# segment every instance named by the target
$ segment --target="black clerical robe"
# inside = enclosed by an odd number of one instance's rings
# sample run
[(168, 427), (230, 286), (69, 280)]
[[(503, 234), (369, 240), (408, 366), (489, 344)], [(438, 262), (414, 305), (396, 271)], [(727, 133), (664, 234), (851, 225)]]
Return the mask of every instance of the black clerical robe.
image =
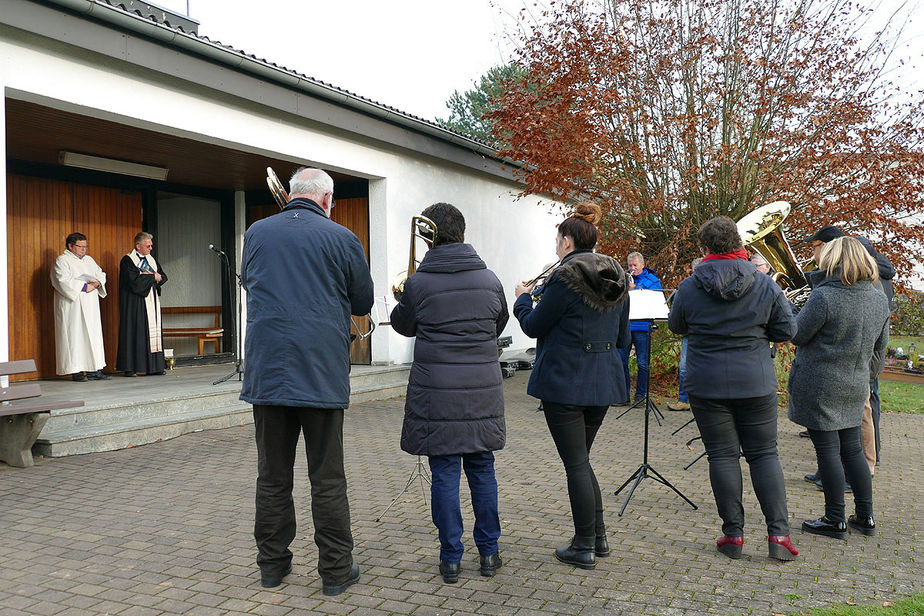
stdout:
[[(167, 277), (160, 265), (149, 255), (141, 262), (141, 256), (135, 250), (121, 258), (119, 270), (119, 338), (116, 368), (121, 371), (155, 374), (165, 371), (161, 320), (160, 301), (161, 288), (167, 281)], [(158, 272), (162, 278), (161, 282), (157, 283), (153, 274), (142, 273), (142, 269)]]

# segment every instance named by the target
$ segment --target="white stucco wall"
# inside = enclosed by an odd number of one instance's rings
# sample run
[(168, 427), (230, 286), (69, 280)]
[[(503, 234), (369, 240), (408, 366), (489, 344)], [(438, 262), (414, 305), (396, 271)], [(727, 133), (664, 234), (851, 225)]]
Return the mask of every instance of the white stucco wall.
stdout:
[[(4, 40), (0, 31), (0, 79), (6, 80), (7, 96), (73, 112), (210, 143), (332, 169), (370, 180), (371, 267), (378, 297), (389, 295), (391, 279), (407, 267), (410, 217), (432, 203), (443, 200), (455, 204), (468, 220), (466, 237), (504, 284), (510, 304), (515, 281), (536, 275), (544, 264), (554, 259), (554, 226), (561, 216), (535, 197), (515, 200), (518, 184), (359, 136), (346, 136), (246, 101), (237, 100), (186, 82), (155, 79), (112, 60), (66, 48), (45, 49), (38, 40), (29, 42)], [(373, 362), (405, 362), (411, 359), (411, 342), (382, 326), (373, 336)], [(533, 346), (512, 318), (504, 334), (514, 337), (513, 349)], [(292, 92), (297, 104), (312, 104), (306, 96)], [(3, 300), (0, 310), (7, 310)]]

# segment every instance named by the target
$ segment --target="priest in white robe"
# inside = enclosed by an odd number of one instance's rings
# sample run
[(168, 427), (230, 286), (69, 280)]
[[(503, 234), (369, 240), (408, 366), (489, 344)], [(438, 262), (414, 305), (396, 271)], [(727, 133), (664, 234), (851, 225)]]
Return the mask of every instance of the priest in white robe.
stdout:
[(87, 237), (81, 233), (72, 233), (66, 237), (66, 250), (57, 257), (51, 278), (55, 293), (56, 373), (60, 375), (71, 374), (74, 381), (105, 380), (111, 378), (100, 371), (106, 366), (99, 302), (100, 298), (106, 297), (106, 275), (93, 258), (87, 255), (88, 245)]

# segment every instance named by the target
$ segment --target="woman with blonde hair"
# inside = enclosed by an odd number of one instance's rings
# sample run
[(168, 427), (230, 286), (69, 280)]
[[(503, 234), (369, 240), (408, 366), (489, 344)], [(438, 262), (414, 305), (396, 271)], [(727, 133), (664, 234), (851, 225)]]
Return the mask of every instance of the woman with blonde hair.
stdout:
[(531, 295), (533, 285), (517, 284), (513, 311), (525, 335), (538, 338), (536, 361), (530, 377), (527, 393), (541, 401), (548, 427), (565, 468), (575, 534), (569, 546), (556, 549), (555, 556), (561, 562), (585, 569), (594, 569), (597, 556), (607, 556), (610, 552), (605, 530), (601, 492), (589, 459), (592, 444), (610, 405), (628, 398), (625, 380), (612, 378), (614, 374), (623, 374), (618, 348), (627, 346), (630, 340), (628, 316), (628, 283), (624, 270), (612, 257), (592, 252), (599, 235), (597, 227), (602, 215), (600, 205), (582, 202), (558, 227), (555, 250), (561, 262), (544, 284), (541, 300), (534, 307)]
[[(797, 316), (797, 333), (791, 340), (798, 348), (789, 379), (789, 419), (807, 428), (815, 448), (825, 499), (825, 514), (816, 520), (803, 522), (802, 531), (846, 540), (848, 527), (867, 535), (875, 534), (871, 475), (863, 454), (860, 433), (864, 406), (869, 395), (869, 364), (874, 352), (884, 353), (888, 341), (889, 311), (886, 296), (872, 285), (878, 274), (876, 263), (856, 238), (840, 237), (827, 243), (820, 255), (819, 271), (813, 274), (813, 290), (804, 307)], [(855, 513), (845, 520), (845, 475), (853, 489)]]

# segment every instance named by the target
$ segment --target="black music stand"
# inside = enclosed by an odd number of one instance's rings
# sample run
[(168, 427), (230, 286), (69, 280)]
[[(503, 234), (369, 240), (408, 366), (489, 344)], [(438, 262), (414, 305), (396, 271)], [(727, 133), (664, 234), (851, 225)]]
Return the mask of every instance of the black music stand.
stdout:
[(415, 480), (419, 480), (422, 493), (425, 502), (427, 502), (426, 491), (424, 481), (431, 486), (432, 484), (430, 477), (423, 463), (421, 455), (417, 455), (415, 467), (412, 471), (405, 485), (402, 489), (394, 498), (390, 503), (374, 521), (379, 522), (385, 515), (397, 502), (406, 491), (408, 490)]
[[(631, 483), (633, 483), (618, 514), (622, 516), (636, 489), (645, 478), (651, 478), (670, 488), (678, 495), (695, 509), (699, 507), (688, 498), (651, 466), (648, 462), (650, 417), (651, 413), (660, 412), (651, 399), (650, 393), (650, 375), (649, 371), (646, 386), (646, 394), (644, 402), (644, 438), (643, 461), (636, 471), (615, 491), (613, 495), (618, 495)], [(647, 318), (632, 318), (631, 320), (652, 322), (656, 319), (662, 320), (666, 314), (666, 305), (661, 294), (659, 303), (655, 294), (648, 297), (655, 303), (643, 309)], [(649, 329), (649, 358), (650, 356), (650, 327)], [(634, 316), (639, 316), (637, 310), (633, 310)]]
[(662, 421), (665, 417), (654, 401), (650, 400), (649, 391), (651, 364), (650, 360), (651, 356), (651, 330), (656, 327), (653, 319), (630, 319), (630, 321), (637, 322), (645, 322), (649, 323), (649, 327), (646, 333), (647, 341), (647, 353), (648, 373), (646, 377), (646, 394), (645, 398), (634, 402), (628, 408), (617, 415), (613, 420), (618, 420), (629, 412), (637, 408), (644, 406), (652, 409), (656, 420), (659, 426), (663, 425)]

